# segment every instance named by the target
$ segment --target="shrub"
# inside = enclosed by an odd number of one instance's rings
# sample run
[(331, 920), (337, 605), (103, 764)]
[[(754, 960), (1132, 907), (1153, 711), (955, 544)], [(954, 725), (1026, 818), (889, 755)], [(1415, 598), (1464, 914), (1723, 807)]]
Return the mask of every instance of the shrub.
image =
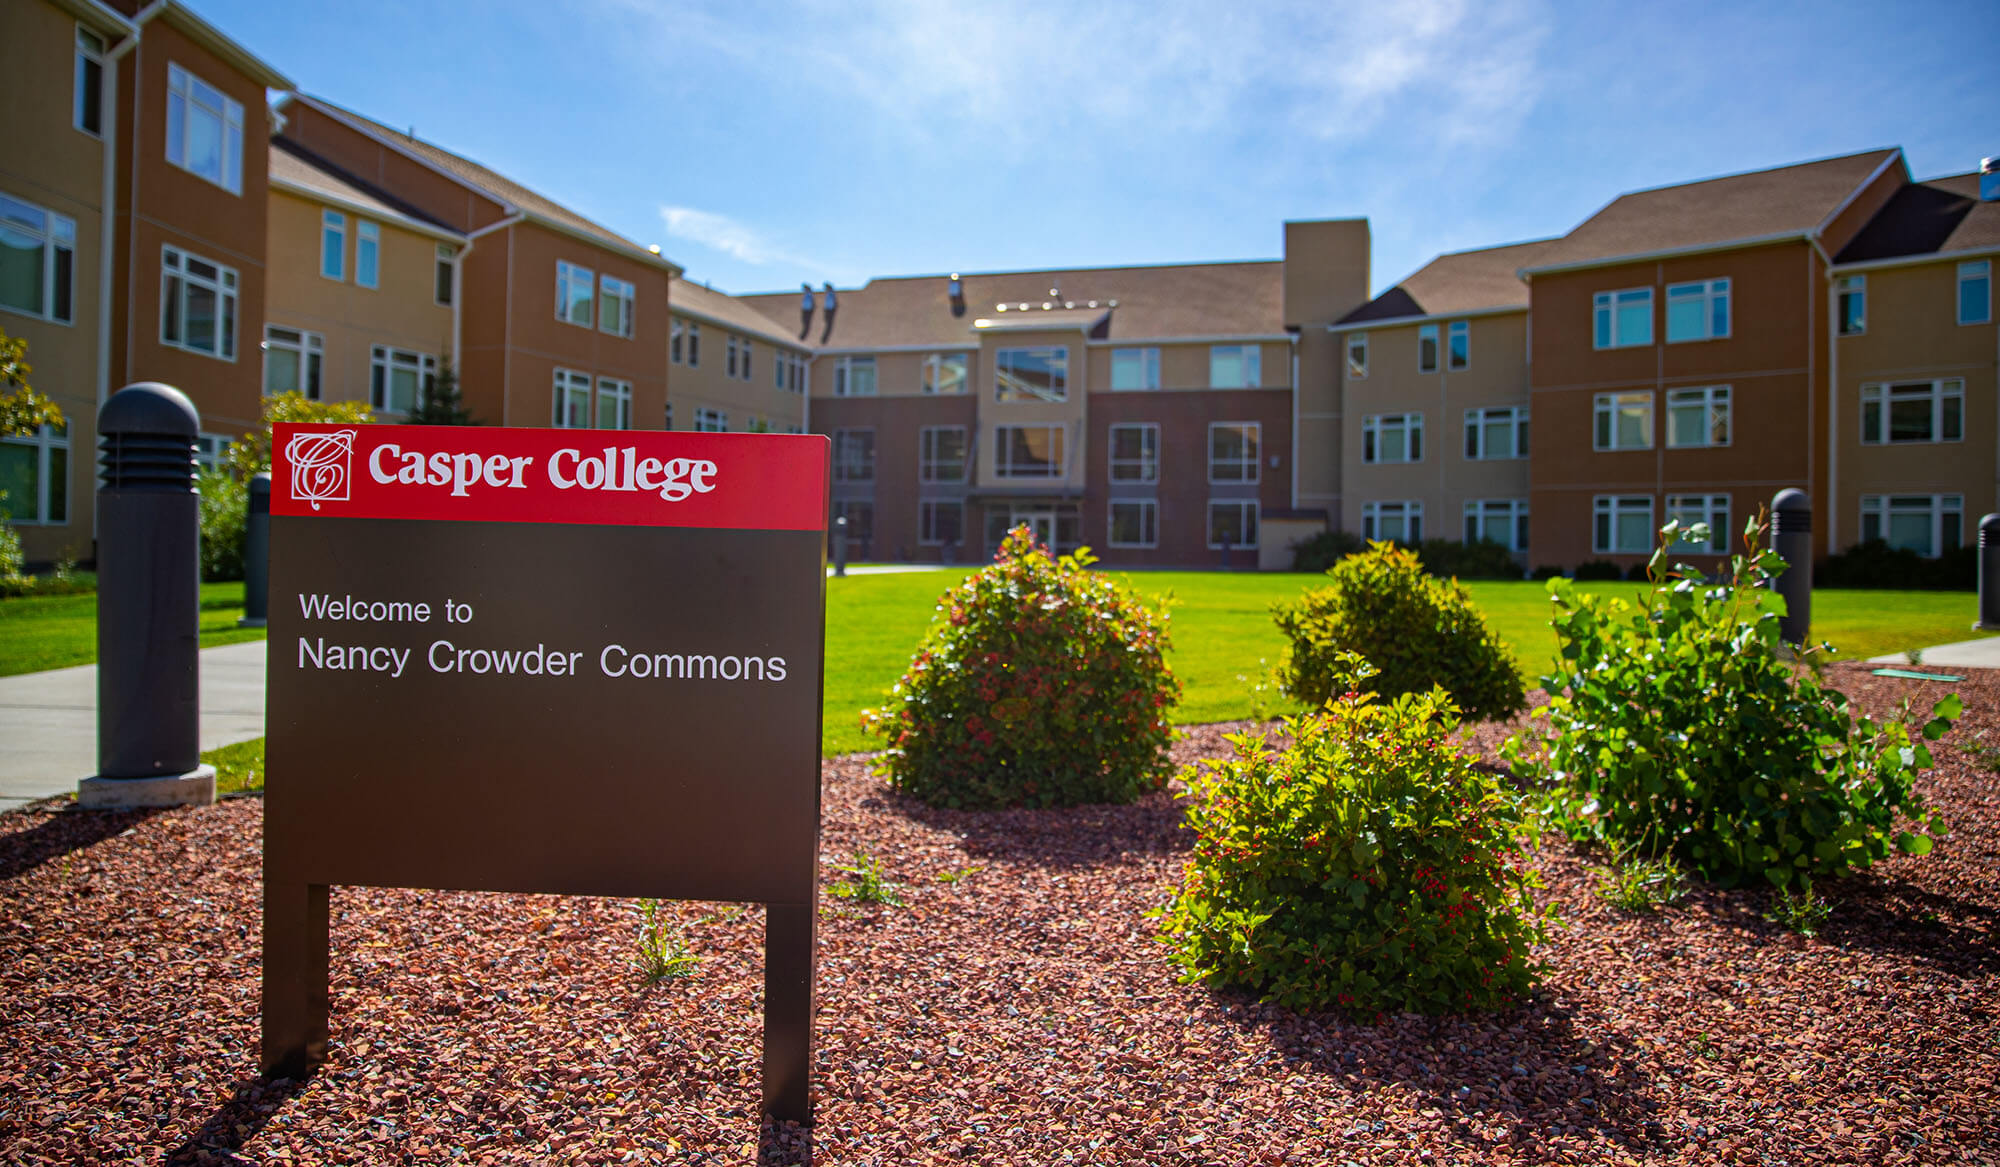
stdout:
[(1562, 568), (1552, 565), (1541, 565), (1534, 569), (1531, 578), (1536, 581), (1542, 581), (1564, 575)]
[(1587, 581), (1621, 580), (1625, 578), (1625, 572), (1614, 563), (1606, 560), (1593, 560), (1580, 563), (1570, 577), (1578, 582)]
[(1292, 570), (1298, 572), (1322, 573), (1342, 559), (1363, 549), (1363, 543), (1357, 535), (1346, 531), (1328, 530), (1295, 545)]
[(1467, 715), (1481, 720), (1510, 716), (1525, 707), (1524, 683), (1509, 651), (1485, 623), (1462, 585), (1425, 575), (1414, 552), (1375, 542), (1366, 552), (1345, 559), (1326, 573), (1328, 584), (1307, 591), (1298, 601), (1273, 605), (1274, 621), (1291, 642), (1276, 667), (1280, 686), (1290, 696), (1315, 707), (1344, 690), (1341, 657), (1356, 652), (1378, 671), (1375, 688), (1389, 698), (1441, 686)]
[(1022, 526), (1006, 535), (993, 562), (941, 597), (939, 614), (905, 674), (890, 691), (887, 708), (864, 713), (864, 723), (888, 740), (876, 766), (894, 788), (935, 805), (970, 808), (1122, 802), (1162, 786), (1171, 769), (1165, 751), (1172, 734), (1166, 720), (1181, 691), (1166, 662), (1167, 618), (1088, 565), (1093, 560), (1086, 549), (1056, 560)]
[[(23, 588), (31, 582), (25, 571), (25, 560), (22, 543), (18, 533), (6, 519), (4, 512), (0, 512), (0, 587)], [(0, 492), (0, 503), (4, 503), (4, 492)]]
[(1927, 559), (1908, 549), (1893, 548), (1880, 539), (1857, 544), (1845, 551), (1828, 557), (1815, 573), (1815, 586), (1831, 588), (1931, 590), (1974, 590), (1977, 586), (1977, 546), (1964, 546), (1948, 550), (1935, 559)]
[(200, 565), (202, 579), (208, 581), (244, 579), (248, 493), (247, 485), (227, 473), (205, 469), (197, 478), (199, 501)]
[(1185, 981), (1240, 986), (1293, 1010), (1340, 1008), (1359, 1014), (1493, 1007), (1526, 993), (1543, 971), (1530, 952), (1544, 937), (1548, 911), (1536, 907), (1531, 891), (1540, 881), (1521, 859), (1529, 831), (1521, 801), (1456, 744), (1454, 706), (1437, 689), (1384, 703), (1364, 691), (1366, 666), (1349, 653), (1339, 665), (1340, 694), (1321, 710), (1287, 722), (1293, 744), (1275, 754), (1261, 735), (1231, 735), (1234, 759), (1208, 762), (1188, 775), (1193, 852), (1169, 904), (1155, 913)]
[(1941, 736), (1961, 709), (1956, 695), (1939, 702), (1918, 738), (1901, 721), (1852, 720), (1845, 696), (1824, 686), (1816, 670), (1795, 667), (1778, 633), (1782, 602), (1761, 589), (1785, 562), (1761, 545), (1765, 529), (1760, 515), (1745, 528), (1746, 553), (1732, 558), (1726, 585), (1704, 586), (1696, 569), (1664, 567), (1679, 524), (1668, 523), (1652, 560), (1659, 583), (1641, 602), (1584, 594), (1562, 579), (1550, 583), (1559, 648), (1557, 672), (1542, 681), (1554, 698), (1536, 714), (1550, 723), (1546, 738), (1518, 735), (1504, 747), (1518, 774), (1550, 783), (1551, 819), (1574, 839), (1595, 839), (1622, 853), (1675, 856), (1706, 878), (1725, 885), (1761, 879), (1778, 886), (1867, 866), (1895, 851), (1925, 855), (1943, 824), (1912, 789), (1913, 776), (1933, 763), (1924, 742)]
[(231, 476), (244, 483), (257, 473), (271, 469), (272, 443), (272, 426), (278, 423), (324, 424), (363, 424), (373, 421), (372, 411), (367, 401), (330, 402), (310, 399), (297, 391), (263, 398), (263, 425), (244, 434), (225, 449), (222, 462)]
[(1486, 539), (1468, 543), (1456, 540), (1434, 538), (1425, 540), (1415, 550), (1424, 569), (1432, 575), (1449, 578), (1518, 580), (1523, 578), (1523, 570), (1510, 551), (1503, 544)]

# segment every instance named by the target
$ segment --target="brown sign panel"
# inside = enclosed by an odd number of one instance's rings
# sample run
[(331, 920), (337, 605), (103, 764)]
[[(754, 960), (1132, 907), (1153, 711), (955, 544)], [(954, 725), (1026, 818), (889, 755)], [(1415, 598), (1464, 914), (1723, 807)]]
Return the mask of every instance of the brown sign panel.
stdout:
[(275, 444), (271, 548), (266, 827), (265, 1066), (295, 1072), (325, 1055), (328, 886), (335, 884), (760, 902), (767, 905), (766, 1103), (780, 1117), (807, 1120), (823, 631), (827, 445), (824, 438), (383, 426), (279, 428)]

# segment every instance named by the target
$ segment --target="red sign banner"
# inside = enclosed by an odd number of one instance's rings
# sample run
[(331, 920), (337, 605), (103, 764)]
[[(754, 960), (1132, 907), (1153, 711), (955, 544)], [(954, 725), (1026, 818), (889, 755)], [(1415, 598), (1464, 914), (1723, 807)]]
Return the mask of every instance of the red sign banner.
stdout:
[(280, 424), (274, 427), (271, 508), (274, 515), (489, 522), (521, 522), (755, 530), (823, 530), (827, 511), (828, 443), (825, 437), (648, 431), (545, 429), (454, 426)]

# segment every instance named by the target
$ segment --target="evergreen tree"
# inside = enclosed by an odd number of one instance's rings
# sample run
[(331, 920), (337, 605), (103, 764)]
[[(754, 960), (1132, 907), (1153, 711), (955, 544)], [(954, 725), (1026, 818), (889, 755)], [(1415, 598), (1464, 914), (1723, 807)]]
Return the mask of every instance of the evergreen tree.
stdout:
[(449, 357), (441, 360), (439, 369), (421, 400), (405, 419), (408, 424), (440, 425), (467, 425), (480, 424), (463, 405), (457, 372)]

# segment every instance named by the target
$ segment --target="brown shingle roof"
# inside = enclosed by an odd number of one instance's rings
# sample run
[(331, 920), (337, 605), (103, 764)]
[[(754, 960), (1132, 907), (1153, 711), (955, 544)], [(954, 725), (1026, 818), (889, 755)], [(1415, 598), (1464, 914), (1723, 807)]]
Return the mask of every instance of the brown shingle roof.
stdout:
[[(998, 304), (1030, 304), (1035, 312), (1045, 303), (1083, 308), (1093, 299), (1103, 306), (1116, 299), (1108, 324), (1108, 339), (1161, 339), (1282, 334), (1282, 264), (1279, 260), (1180, 265), (961, 274), (966, 310), (962, 316), (952, 315), (946, 274), (871, 280), (860, 288), (838, 290), (838, 309), (832, 334), (824, 338), (824, 314), (816, 315), (809, 340), (815, 348), (844, 349), (974, 345), (973, 321), (997, 315)], [(798, 292), (757, 294), (740, 298), (796, 335), (800, 296)]]
[(1341, 324), (1430, 315), (1441, 315), (1510, 307), (1528, 307), (1529, 289), (1516, 272), (1537, 263), (1556, 240), (1540, 240), (1442, 255), (1390, 289), (1340, 319)]
[(1884, 149), (1621, 195), (1553, 244), (1533, 267), (1556, 267), (1789, 234), (1802, 234), (1816, 229), (1883, 164), (1900, 160), (1900, 149)]
[(1978, 198), (1978, 174), (1972, 173), (1939, 178), (1902, 187), (1836, 257), (1836, 263), (1851, 263), (2000, 246), (2000, 203), (1981, 203)]
[(269, 152), (269, 176), (271, 180), (318, 193), (324, 197), (374, 211), (386, 219), (412, 220), (457, 236), (459, 232), (417, 208), (345, 172), (297, 144), (283, 138), (273, 138)]
[(674, 277), (670, 284), (669, 298), (672, 309), (689, 311), (726, 326), (750, 333), (792, 349), (809, 348), (798, 339), (796, 327), (788, 331), (756, 309), (736, 298), (679, 277)]

